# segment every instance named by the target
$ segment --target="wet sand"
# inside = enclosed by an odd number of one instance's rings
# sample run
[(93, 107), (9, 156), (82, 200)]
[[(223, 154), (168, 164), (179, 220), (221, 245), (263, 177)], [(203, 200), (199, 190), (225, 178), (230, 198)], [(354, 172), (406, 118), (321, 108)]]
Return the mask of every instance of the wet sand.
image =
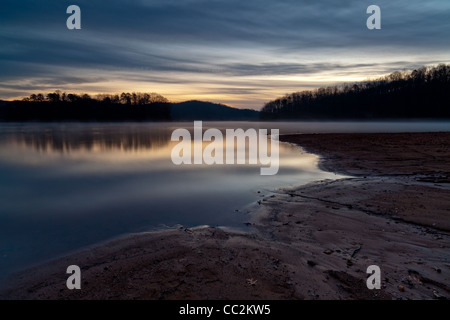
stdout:
[[(295, 188), (280, 190), (275, 194), (264, 198), (252, 215), (253, 232), (247, 233), (210, 227), (186, 228), (158, 232), (130, 235), (45, 264), (14, 276), (12, 287), (0, 295), (4, 299), (442, 299), (450, 297), (450, 133), (406, 133), (402, 134), (327, 134), (282, 136), (281, 140), (297, 144), (309, 151), (321, 156), (319, 166), (325, 170), (351, 176), (345, 179), (320, 181)], [(70, 291), (66, 287), (66, 267), (73, 264), (80, 266), (82, 271), (82, 289)], [(382, 275), (381, 290), (369, 290), (366, 286), (366, 268), (371, 265), (379, 265)]]

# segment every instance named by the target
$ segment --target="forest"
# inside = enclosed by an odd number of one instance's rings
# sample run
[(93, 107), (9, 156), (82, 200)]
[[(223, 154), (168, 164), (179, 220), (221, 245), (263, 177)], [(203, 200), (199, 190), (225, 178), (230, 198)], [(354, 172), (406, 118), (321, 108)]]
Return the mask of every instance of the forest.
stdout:
[(98, 95), (94, 98), (87, 94), (77, 94), (57, 91), (46, 94), (33, 94), (19, 101), (15, 101), (3, 105), (0, 109), (0, 120), (20, 122), (25, 121), (42, 121), (46, 122), (59, 121), (79, 121), (83, 122), (87, 121), (98, 122), (109, 121), (113, 122), (118, 121), (161, 121), (170, 120), (170, 102), (164, 97), (155, 93), (140, 93), (102, 94)]
[(397, 71), (381, 78), (357, 83), (332, 86), (309, 91), (303, 91), (289, 94), (265, 104), (260, 113), (260, 119), (265, 120), (284, 120), (299, 119), (304, 120), (371, 119), (437, 119), (450, 118), (450, 65), (440, 64), (433, 67), (423, 67), (410, 71)]
[(171, 121), (205, 120), (214, 121), (250, 121), (259, 119), (259, 112), (254, 110), (233, 108), (223, 104), (192, 100), (179, 103), (172, 103), (160, 94), (154, 93), (142, 93), (138, 92), (115, 94), (99, 94), (93, 98), (87, 94), (76, 94), (57, 91), (46, 94), (34, 94), (20, 100), (12, 101), (0, 101), (0, 121), (19, 122), (26, 122), (30, 121), (43, 122), (114, 122)]

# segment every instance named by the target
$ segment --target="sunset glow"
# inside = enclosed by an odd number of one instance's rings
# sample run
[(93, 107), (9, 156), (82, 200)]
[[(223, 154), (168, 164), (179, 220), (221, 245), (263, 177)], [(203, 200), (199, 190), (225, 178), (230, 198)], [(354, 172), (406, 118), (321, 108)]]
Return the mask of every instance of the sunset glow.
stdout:
[(218, 1), (210, 2), (201, 0), (168, 2), (162, 1), (140, 1), (114, 2), (107, 5), (81, 0), (76, 3), (82, 8), (82, 30), (68, 30), (65, 25), (67, 1), (47, 1), (45, 6), (32, 1), (6, 1), (5, 8), (0, 15), (0, 99), (7, 100), (17, 99), (35, 93), (57, 90), (92, 94), (126, 92), (156, 92), (175, 102), (196, 99), (228, 104), (234, 107), (259, 109), (268, 101), (288, 93), (330, 85), (361, 81), (385, 75), (397, 70), (413, 69), (425, 65), (450, 62), (450, 33), (442, 31), (449, 23), (450, 2), (436, 0), (418, 4), (407, 1), (377, 1), (382, 10), (382, 29), (369, 31), (366, 27), (366, 5), (356, 0), (349, 0), (343, 5), (330, 1), (315, 3), (292, 1)]

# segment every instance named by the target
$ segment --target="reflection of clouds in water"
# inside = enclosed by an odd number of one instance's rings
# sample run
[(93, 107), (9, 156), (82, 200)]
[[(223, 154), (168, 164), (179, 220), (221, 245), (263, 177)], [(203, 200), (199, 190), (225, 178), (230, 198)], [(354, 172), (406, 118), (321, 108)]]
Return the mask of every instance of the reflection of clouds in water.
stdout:
[[(178, 225), (193, 226), (206, 224), (214, 226), (242, 227), (247, 219), (246, 208), (278, 188), (296, 185), (323, 178), (333, 178), (332, 174), (322, 172), (316, 168), (317, 157), (303, 152), (299, 147), (280, 142), (280, 172), (274, 176), (260, 176), (260, 165), (173, 165), (170, 155), (172, 148), (177, 142), (170, 142), (171, 132), (177, 128), (192, 128), (192, 122), (188, 123), (106, 124), (4, 124), (0, 125), (0, 232), (0, 251), (4, 250), (4, 244), (17, 249), (9, 253), (7, 261), (0, 262), (0, 277), (26, 265), (126, 233), (144, 231), (162, 225)], [(276, 127), (274, 123), (211, 123), (203, 128), (244, 128), (261, 126)]]
[[(259, 174), (260, 169), (263, 165), (258, 160), (256, 164), (249, 165), (248, 142), (245, 147), (246, 164), (218, 165), (174, 165), (171, 159), (172, 149), (179, 141), (171, 141), (171, 136), (174, 129), (183, 127), (189, 130), (193, 138), (193, 122), (182, 123), (158, 123), (92, 124), (88, 123), (80, 124), (73, 123), (61, 124), (29, 124), (25, 125), (15, 124), (0, 127), (0, 162), (7, 163), (17, 166), (27, 166), (40, 167), (48, 174), (62, 174), (66, 175), (87, 174), (98, 172), (108, 173), (129, 172), (184, 172), (188, 171), (199, 175), (201, 171), (210, 175), (217, 173), (224, 175), (245, 174), (250, 173)], [(297, 175), (301, 172), (318, 172), (317, 165), (317, 156), (303, 152), (299, 147), (285, 143), (279, 143), (279, 165), (282, 175)], [(246, 130), (254, 126), (257, 129), (274, 127), (274, 123), (245, 122), (237, 123), (212, 122), (204, 124), (203, 131), (216, 126), (225, 135), (225, 130), (231, 128), (242, 128)], [(225, 157), (231, 146), (224, 145), (223, 156)], [(211, 142), (203, 142), (203, 151)], [(194, 151), (192, 139), (192, 156)]]
[[(134, 124), (127, 123), (123, 124), (48, 124), (7, 126), (0, 128), (0, 143), (5, 144), (12, 144), (34, 150), (43, 153), (59, 152), (60, 153), (69, 153), (77, 151), (109, 151), (132, 152), (154, 150), (165, 148), (171, 143), (171, 136), (174, 129), (181, 128), (185, 128), (189, 130), (193, 139), (193, 122), (187, 122), (185, 123), (156, 123)], [(225, 134), (224, 129), (244, 127), (245, 130), (252, 126), (252, 122), (237, 126), (233, 123), (223, 123), (222, 121), (220, 130)], [(220, 123), (211, 123), (211, 128), (215, 125)], [(209, 128), (205, 126), (203, 132)], [(205, 146), (210, 143), (204, 143)]]

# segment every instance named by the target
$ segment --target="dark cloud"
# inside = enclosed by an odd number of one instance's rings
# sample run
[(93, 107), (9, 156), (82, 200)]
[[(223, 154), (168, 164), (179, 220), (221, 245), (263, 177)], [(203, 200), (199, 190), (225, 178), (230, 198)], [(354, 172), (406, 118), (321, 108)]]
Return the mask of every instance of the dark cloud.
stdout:
[[(382, 30), (371, 31), (366, 28), (366, 9), (372, 2), (353, 0), (336, 1), (264, 0), (187, 0), (171, 1), (163, 0), (97, 1), (93, 0), (65, 1), (3, 0), (0, 16), (0, 96), (10, 96), (9, 89), (26, 90), (38, 82), (41, 86), (50, 85), (82, 84), (117, 77), (119, 72), (126, 71), (129, 81), (159, 81), (166, 84), (194, 81), (182, 75), (222, 75), (227, 83), (233, 83), (233, 77), (260, 76), (314, 75), (325, 71), (344, 76), (367, 71), (368, 76), (420, 65), (449, 61), (450, 37), (450, 2), (438, 0), (425, 1), (389, 0), (375, 1), (382, 8)], [(70, 31), (66, 28), (66, 8), (72, 4), (80, 5), (82, 13), (82, 30)], [(235, 88), (235, 94), (250, 94), (252, 88), (243, 89)], [(20, 84), (16, 81), (24, 78), (37, 80)]]

